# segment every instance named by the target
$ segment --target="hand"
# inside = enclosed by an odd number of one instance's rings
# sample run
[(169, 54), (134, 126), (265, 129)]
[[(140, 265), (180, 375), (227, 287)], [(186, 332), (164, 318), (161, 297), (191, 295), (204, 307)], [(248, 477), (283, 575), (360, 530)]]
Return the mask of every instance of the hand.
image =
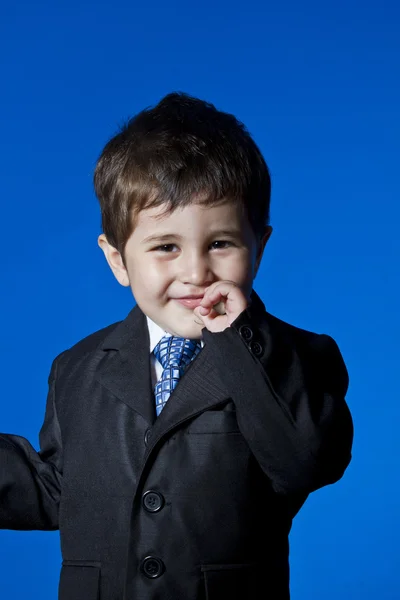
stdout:
[[(200, 305), (194, 309), (194, 313), (197, 318), (196, 322), (201, 325), (202, 323), (210, 332), (221, 332), (231, 325), (234, 320), (248, 307), (249, 303), (242, 291), (236, 284), (230, 281), (218, 281), (206, 289), (205, 293)], [(220, 312), (214, 308), (219, 303), (223, 303), (225, 307), (225, 314), (220, 314)]]

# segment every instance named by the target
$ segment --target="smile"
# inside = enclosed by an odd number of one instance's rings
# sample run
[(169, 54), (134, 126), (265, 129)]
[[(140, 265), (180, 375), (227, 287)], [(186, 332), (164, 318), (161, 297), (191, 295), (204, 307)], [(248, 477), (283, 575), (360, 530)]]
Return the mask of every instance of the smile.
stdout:
[(202, 302), (202, 298), (186, 299), (174, 299), (182, 305), (190, 309), (193, 309), (199, 306), (200, 306), (201, 302)]

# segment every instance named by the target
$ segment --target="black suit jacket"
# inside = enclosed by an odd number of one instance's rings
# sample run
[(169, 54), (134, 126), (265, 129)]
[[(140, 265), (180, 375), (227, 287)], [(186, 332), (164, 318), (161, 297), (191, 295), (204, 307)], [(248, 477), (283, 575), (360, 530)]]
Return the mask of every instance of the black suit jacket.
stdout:
[(52, 366), (45, 420), (40, 433), (40, 452), (36, 451), (24, 437), (0, 434), (0, 528), (60, 530), (62, 557), (59, 600), (246, 600), (257, 596), (261, 585), (270, 600), (289, 599), (288, 536), (292, 520), (310, 492), (340, 479), (350, 461), (353, 432), (351, 415), (344, 399), (348, 385), (347, 371), (336, 343), (330, 337), (295, 328), (269, 314), (254, 290), (251, 305), (221, 334), (203, 329), (204, 347), (185, 372), (160, 416), (156, 420), (150, 371), (149, 338), (145, 314), (136, 305), (125, 320), (93, 334), (57, 357)]

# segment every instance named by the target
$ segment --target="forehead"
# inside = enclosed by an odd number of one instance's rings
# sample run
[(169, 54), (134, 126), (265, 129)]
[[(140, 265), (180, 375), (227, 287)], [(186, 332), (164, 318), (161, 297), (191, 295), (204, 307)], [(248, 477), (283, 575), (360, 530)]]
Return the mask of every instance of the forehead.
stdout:
[(225, 200), (215, 205), (211, 206), (207, 206), (197, 203), (193, 203), (183, 207), (178, 207), (171, 212), (167, 212), (168, 204), (163, 204), (157, 207), (142, 210), (137, 216), (135, 231), (140, 232), (155, 231), (167, 229), (173, 233), (174, 228), (178, 230), (182, 233), (182, 230), (197, 228), (195, 229), (209, 228), (212, 226), (231, 226), (237, 228), (235, 229), (246, 227), (247, 222), (241, 206), (234, 202), (229, 200)]

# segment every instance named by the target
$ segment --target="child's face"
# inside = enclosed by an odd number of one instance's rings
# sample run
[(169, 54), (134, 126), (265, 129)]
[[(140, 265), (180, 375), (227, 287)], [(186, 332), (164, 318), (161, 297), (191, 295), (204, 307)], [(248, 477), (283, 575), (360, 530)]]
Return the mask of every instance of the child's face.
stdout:
[(256, 239), (247, 218), (241, 217), (240, 210), (228, 201), (213, 207), (203, 207), (198, 204), (192, 204), (158, 220), (154, 218), (165, 210), (165, 206), (143, 210), (139, 215), (137, 224), (125, 247), (125, 269), (119, 252), (108, 244), (104, 235), (100, 236), (99, 243), (117, 280), (124, 286), (130, 286), (135, 299), (141, 310), (163, 329), (171, 334), (193, 339), (200, 339), (203, 325), (196, 323), (193, 310), (176, 300), (189, 295), (202, 296), (206, 288), (217, 281), (231, 281), (240, 287), (246, 298), (250, 297), (253, 281), (263, 254), (264, 247), (273, 229), (269, 226), (258, 249)]

